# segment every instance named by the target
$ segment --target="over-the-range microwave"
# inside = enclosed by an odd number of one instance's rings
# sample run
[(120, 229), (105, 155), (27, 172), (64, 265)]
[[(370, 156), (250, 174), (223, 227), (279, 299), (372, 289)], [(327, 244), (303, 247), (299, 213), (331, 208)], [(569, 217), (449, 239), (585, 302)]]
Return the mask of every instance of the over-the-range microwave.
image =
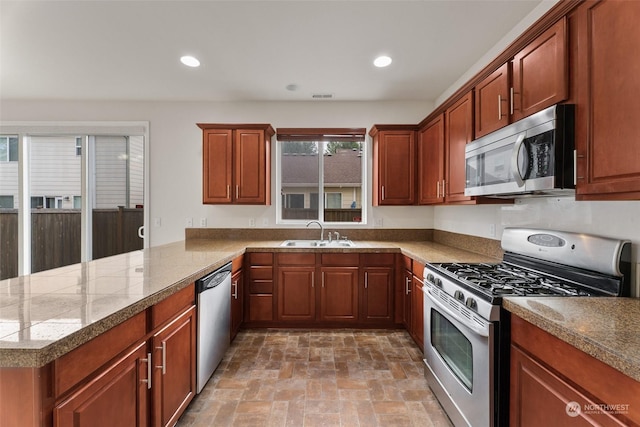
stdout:
[(547, 195), (575, 195), (575, 178), (574, 105), (566, 104), (557, 104), (482, 137), (468, 144), (465, 149), (466, 171), (466, 181), (465, 196), (509, 197)]

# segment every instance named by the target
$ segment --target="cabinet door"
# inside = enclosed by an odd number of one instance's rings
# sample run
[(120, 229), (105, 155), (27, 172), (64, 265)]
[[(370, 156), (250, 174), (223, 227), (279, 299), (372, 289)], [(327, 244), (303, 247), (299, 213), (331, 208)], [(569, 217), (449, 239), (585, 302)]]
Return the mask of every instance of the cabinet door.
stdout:
[(301, 267), (278, 267), (277, 290), (278, 297), (277, 312), (278, 320), (301, 321), (310, 321), (315, 320), (315, 266)]
[(230, 327), (231, 325), (230, 338), (232, 342), (239, 330), (243, 319), (243, 273), (241, 269), (233, 274), (232, 278), (231, 293), (231, 318)]
[(229, 129), (208, 129), (203, 132), (203, 203), (216, 204), (232, 202), (232, 153), (233, 147), (232, 140), (232, 131)]
[(640, 200), (640, 119), (640, 97), (637, 90), (637, 82), (640, 75), (640, 57), (637, 53), (640, 47), (640, 2), (603, 0), (599, 2), (585, 2), (580, 8), (577, 15), (578, 29), (578, 64), (575, 68), (579, 84), (576, 129), (577, 166), (577, 198), (583, 200), (610, 200), (619, 199)]
[(378, 186), (374, 190), (374, 204), (381, 205), (411, 205), (415, 203), (415, 183), (416, 179), (415, 170), (416, 154), (415, 131), (380, 131), (376, 137), (377, 147), (377, 160)]
[(418, 277), (412, 275), (411, 296), (411, 334), (420, 349), (424, 351), (424, 299), (422, 289), (423, 284)]
[(75, 392), (53, 409), (54, 425), (58, 427), (79, 427), (148, 426), (148, 389), (147, 376), (149, 359), (146, 342), (141, 342), (126, 355), (104, 369), (99, 375)]
[(510, 63), (506, 63), (490, 75), (477, 85), (474, 90), (475, 100), (475, 137), (478, 138), (509, 124), (509, 109), (510, 67)]
[(512, 114), (512, 121), (518, 120), (564, 100), (568, 98), (568, 70), (567, 29), (566, 18), (562, 18), (552, 27), (546, 31), (513, 57), (513, 89), (511, 102), (513, 106)]
[(445, 126), (447, 157), (447, 180), (443, 185), (447, 202), (453, 202), (468, 201), (472, 198), (464, 196), (464, 192), (466, 181), (466, 173), (465, 150), (466, 144), (473, 140), (473, 112), (472, 93), (470, 92), (459, 100), (452, 106), (446, 110)]
[(259, 204), (264, 204), (266, 201), (266, 179), (267, 147), (265, 143), (265, 138), (264, 131), (259, 130), (235, 129), (234, 134), (234, 199), (236, 203)]
[(445, 178), (444, 172), (445, 158), (445, 138), (444, 115), (440, 115), (420, 130), (418, 137), (418, 205), (442, 203), (444, 200), (444, 192), (442, 189), (443, 182)]
[(412, 291), (412, 282), (413, 276), (411, 270), (404, 270), (403, 277), (403, 294), (402, 292), (403, 310), (402, 323), (412, 336), (413, 333), (412, 314), (412, 297), (411, 299)]
[(362, 303), (363, 312), (362, 321), (393, 323), (393, 268), (383, 267), (365, 267), (363, 274), (363, 305)]
[(320, 305), (319, 310), (319, 320), (324, 321), (358, 322), (358, 267), (322, 267), (321, 272)]
[[(599, 410), (600, 404), (591, 400), (583, 393), (523, 352), (516, 347), (511, 345), (511, 355), (510, 426), (518, 427), (523, 426), (563, 425), (590, 426), (622, 426), (627, 424), (613, 417), (609, 413)], [(586, 413), (582, 408), (592, 408)]]
[(153, 404), (152, 421), (154, 426), (165, 426), (174, 425), (196, 393), (196, 332), (195, 305), (154, 335), (152, 339), (154, 372), (153, 377)]

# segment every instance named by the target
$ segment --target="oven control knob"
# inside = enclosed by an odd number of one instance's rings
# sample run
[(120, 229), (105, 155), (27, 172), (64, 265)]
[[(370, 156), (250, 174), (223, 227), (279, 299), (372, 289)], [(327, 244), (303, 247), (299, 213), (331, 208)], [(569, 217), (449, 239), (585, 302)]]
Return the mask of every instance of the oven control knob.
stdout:
[(456, 290), (454, 294), (454, 298), (459, 301), (464, 302), (465, 300), (464, 294), (459, 290)]
[(435, 278), (435, 285), (440, 288), (444, 287), (443, 286), (442, 282), (440, 278)]
[(467, 298), (465, 303), (466, 307), (467, 307), (475, 311), (477, 311), (477, 303), (475, 299), (470, 297), (468, 298)]
[(430, 273), (427, 276), (427, 281), (432, 282), (430, 283), (434, 283), (434, 275)]

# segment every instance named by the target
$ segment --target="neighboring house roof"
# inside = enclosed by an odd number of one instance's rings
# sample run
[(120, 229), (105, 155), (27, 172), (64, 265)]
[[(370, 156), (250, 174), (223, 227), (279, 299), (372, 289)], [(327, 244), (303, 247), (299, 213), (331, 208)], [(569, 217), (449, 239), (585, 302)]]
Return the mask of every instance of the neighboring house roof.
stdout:
[[(362, 177), (362, 163), (361, 154), (358, 150), (344, 149), (339, 149), (334, 155), (324, 155), (324, 180), (325, 184), (361, 185)], [(317, 155), (313, 154), (284, 154), (282, 157), (282, 184), (312, 185), (317, 184), (318, 174), (318, 162)]]

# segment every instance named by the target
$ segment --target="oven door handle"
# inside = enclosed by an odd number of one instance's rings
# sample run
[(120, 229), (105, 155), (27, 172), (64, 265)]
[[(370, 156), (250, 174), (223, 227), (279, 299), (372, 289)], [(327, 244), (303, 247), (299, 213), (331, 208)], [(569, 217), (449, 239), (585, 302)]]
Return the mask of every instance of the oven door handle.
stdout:
[(512, 153), (511, 164), (511, 169), (513, 177), (517, 183), (518, 187), (524, 186), (524, 179), (519, 169), (518, 160), (519, 154), (524, 142), (525, 137), (525, 133), (521, 133), (518, 137), (514, 145)]
[(442, 311), (451, 317), (476, 334), (483, 337), (489, 337), (489, 329), (487, 324), (484, 328), (477, 325), (472, 324), (467, 320), (461, 317), (450, 309), (437, 300), (430, 294), (429, 290), (423, 288), (423, 292), (436, 307), (438, 309)]

